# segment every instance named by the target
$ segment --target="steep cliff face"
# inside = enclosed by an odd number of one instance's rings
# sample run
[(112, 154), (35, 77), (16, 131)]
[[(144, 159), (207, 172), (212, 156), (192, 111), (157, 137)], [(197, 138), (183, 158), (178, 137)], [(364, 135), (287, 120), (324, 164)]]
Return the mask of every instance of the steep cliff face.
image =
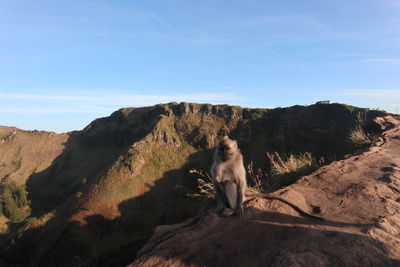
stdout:
[[(0, 148), (6, 152), (2, 154), (0, 172), (11, 179), (26, 183), (33, 216), (39, 219), (32, 223), (28, 223), (16, 243), (24, 242), (24, 247), (10, 246), (2, 252), (2, 256), (7, 258), (30, 251), (30, 261), (46, 266), (99, 265), (119, 265), (132, 262), (138, 249), (147, 241), (156, 225), (176, 223), (196, 214), (200, 209), (211, 206), (209, 202), (196, 200), (187, 196), (188, 192), (195, 190), (196, 177), (187, 172), (192, 168), (208, 170), (212, 160), (212, 149), (222, 135), (228, 134), (239, 141), (247, 163), (252, 161), (261, 168), (266, 166), (265, 152), (277, 152), (295, 153), (307, 151), (319, 156), (340, 158), (354, 149), (344, 141), (357, 124), (357, 112), (366, 110), (355, 110), (344, 105), (318, 105), (271, 110), (261, 109), (248, 109), (234, 106), (184, 103), (171, 103), (142, 108), (126, 108), (118, 110), (108, 117), (95, 120), (82, 131), (61, 135), (42, 132), (27, 132), (5, 127), (0, 134), (5, 141), (0, 144)], [(19, 168), (11, 168), (11, 162), (20, 157), (22, 163)], [(14, 131), (25, 138), (23, 143), (19, 137), (13, 137)], [(367, 122), (380, 114), (371, 114)]]

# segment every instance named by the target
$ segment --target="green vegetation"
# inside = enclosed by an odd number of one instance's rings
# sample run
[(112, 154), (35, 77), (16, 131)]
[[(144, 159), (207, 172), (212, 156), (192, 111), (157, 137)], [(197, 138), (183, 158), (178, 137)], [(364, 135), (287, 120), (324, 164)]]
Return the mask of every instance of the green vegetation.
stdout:
[(21, 222), (28, 217), (30, 213), (29, 202), (27, 198), (27, 193), (24, 185), (18, 185), (16, 182), (12, 181), (1, 186), (0, 202), (1, 204), (0, 206), (3, 214), (9, 219), (11, 223), (17, 223)]
[(363, 129), (366, 125), (368, 120), (367, 117), (367, 112), (358, 112), (356, 116), (357, 118), (356, 123), (356, 127), (350, 131), (349, 135), (348, 133), (347, 141), (352, 147), (359, 148), (365, 147), (371, 144), (373, 142), (372, 141), (364, 131)]
[(291, 173), (300, 171), (305, 170), (316, 167), (317, 165), (315, 160), (309, 152), (302, 153), (298, 155), (289, 155), (284, 161), (279, 154), (275, 152), (274, 154), (267, 153), (266, 155), (270, 161), (271, 165), (271, 175), (286, 175)]
[(282, 158), (277, 152), (273, 153), (274, 154), (266, 153), (267, 157), (270, 163), (270, 174), (272, 186), (272, 190), (275, 190), (293, 183), (303, 176), (309, 174), (318, 168), (323, 161), (324, 163), (323, 157), (317, 162), (311, 153), (307, 152), (296, 155), (291, 154)]
[(216, 139), (218, 135), (221, 135), (229, 132), (229, 130), (233, 126), (228, 124), (224, 119), (215, 115), (197, 114), (189, 113), (191, 114), (186, 114), (175, 120), (176, 121), (174, 126), (178, 134), (183, 138), (188, 141), (189, 144), (196, 147), (213, 146)]
[(350, 132), (348, 136), (348, 140), (350, 144), (358, 148), (363, 147), (370, 145), (372, 141), (371, 140), (365, 133), (361, 126), (358, 126)]

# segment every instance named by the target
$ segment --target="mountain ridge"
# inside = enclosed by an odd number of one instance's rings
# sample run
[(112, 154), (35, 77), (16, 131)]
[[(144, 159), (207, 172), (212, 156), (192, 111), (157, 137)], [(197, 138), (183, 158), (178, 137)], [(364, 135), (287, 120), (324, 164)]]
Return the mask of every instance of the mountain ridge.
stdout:
[[(357, 112), (364, 112), (368, 123), (375, 117), (384, 113), (337, 104), (325, 105), (297, 106), (272, 110), (243, 108), (235, 106), (188, 103), (170, 103), (141, 108), (123, 108), (106, 117), (95, 120), (82, 130), (60, 135), (36, 131), (22, 131), (17, 134), (44, 137), (48, 134), (61, 138), (55, 146), (58, 150), (49, 157), (50, 166), (25, 175), (26, 185), (32, 209), (31, 215), (37, 219), (35, 223), (26, 225), (33, 235), (26, 243), (35, 247), (30, 261), (45, 266), (63, 266), (92, 264), (117, 265), (133, 262), (135, 252), (145, 243), (157, 225), (176, 223), (195, 215), (197, 211), (210, 206), (211, 202), (194, 200), (187, 196), (188, 190), (195, 190), (197, 180), (187, 172), (193, 168), (207, 170), (211, 164), (213, 148), (221, 136), (228, 133), (239, 142), (248, 164), (252, 161), (258, 166), (264, 166), (266, 152), (299, 153), (305, 151), (313, 152), (317, 156), (334, 156), (340, 158), (354, 149), (342, 141), (357, 124)], [(35, 152), (31, 143), (18, 143), (18, 137), (3, 145), (25, 146)], [(11, 247), (2, 255), (9, 257), (27, 250)], [(24, 236), (29, 237), (29, 231), (22, 231)]]

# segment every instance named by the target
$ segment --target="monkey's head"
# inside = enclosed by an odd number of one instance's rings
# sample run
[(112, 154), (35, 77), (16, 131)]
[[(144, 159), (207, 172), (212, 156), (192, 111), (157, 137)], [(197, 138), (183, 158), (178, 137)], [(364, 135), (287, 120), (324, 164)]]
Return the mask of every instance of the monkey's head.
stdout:
[(238, 150), (237, 142), (236, 141), (231, 139), (227, 136), (224, 136), (217, 146), (216, 155), (219, 158), (225, 161), (225, 160), (229, 160), (231, 158), (236, 154), (237, 154)]

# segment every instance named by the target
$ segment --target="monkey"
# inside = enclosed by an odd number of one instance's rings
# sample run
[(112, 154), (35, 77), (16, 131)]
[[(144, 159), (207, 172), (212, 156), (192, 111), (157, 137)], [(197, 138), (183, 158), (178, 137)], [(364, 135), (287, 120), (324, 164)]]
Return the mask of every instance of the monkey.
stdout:
[(224, 136), (217, 146), (214, 155), (214, 161), (211, 168), (211, 174), (216, 194), (217, 206), (215, 210), (218, 215), (229, 216), (233, 214), (236, 216), (242, 216), (243, 212), (243, 205), (244, 193), (247, 185), (246, 182), (246, 172), (243, 163), (243, 157), (239, 149), (236, 141), (231, 139), (227, 136)]
[(211, 174), (216, 194), (217, 205), (214, 211), (221, 216), (229, 216), (233, 215), (242, 217), (243, 213), (243, 205), (244, 199), (246, 196), (246, 201), (259, 197), (267, 199), (280, 201), (288, 205), (298, 212), (300, 215), (320, 220), (324, 220), (323, 218), (307, 213), (294, 204), (281, 197), (261, 193), (257, 194), (245, 194), (247, 186), (246, 177), (246, 171), (244, 167), (242, 154), (239, 149), (236, 141), (231, 139), (227, 136), (224, 136), (215, 149), (214, 160), (211, 169)]

